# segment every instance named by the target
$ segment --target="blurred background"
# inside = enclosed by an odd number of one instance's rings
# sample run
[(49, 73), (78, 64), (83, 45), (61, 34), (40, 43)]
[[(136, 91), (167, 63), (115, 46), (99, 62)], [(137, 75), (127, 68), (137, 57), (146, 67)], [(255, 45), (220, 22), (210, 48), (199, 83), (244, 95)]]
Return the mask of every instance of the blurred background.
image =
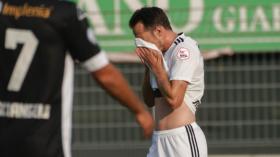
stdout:
[[(128, 26), (129, 18), (135, 10), (145, 6), (158, 6), (165, 10), (168, 15), (175, 32), (182, 32), (198, 41), (205, 60), (205, 78), (206, 88), (202, 103), (199, 107), (197, 114), (198, 123), (202, 128), (206, 135), (208, 143), (210, 156), (245, 155), (267, 157), (271, 155), (280, 157), (280, 0), (274, 0), (154, 0), (73, 0), (87, 13), (90, 23), (95, 31), (95, 35), (100, 45), (107, 53), (113, 63), (119, 67), (129, 81), (134, 90), (140, 95), (142, 81), (144, 69), (137, 58), (133, 53), (134, 48), (133, 35)], [(78, 66), (76, 69), (73, 124), (73, 157), (88, 157), (92, 156), (113, 157), (143, 157), (147, 152), (151, 140), (144, 140), (132, 114), (110, 97), (92, 80), (87, 72)]]

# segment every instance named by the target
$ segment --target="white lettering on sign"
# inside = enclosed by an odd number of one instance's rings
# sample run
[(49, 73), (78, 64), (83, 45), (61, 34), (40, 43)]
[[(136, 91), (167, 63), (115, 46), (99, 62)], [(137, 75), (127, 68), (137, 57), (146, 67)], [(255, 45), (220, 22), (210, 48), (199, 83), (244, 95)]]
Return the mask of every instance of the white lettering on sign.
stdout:
[(105, 21), (103, 16), (98, 5), (97, 0), (79, 0), (79, 4), (78, 5), (82, 8), (86, 7), (87, 12), (89, 12), (88, 18), (92, 23), (95, 29), (95, 32), (99, 34), (110, 34), (109, 29), (105, 23)]
[[(235, 25), (236, 22), (234, 18), (228, 18), (226, 19), (226, 23), (224, 26), (222, 23), (223, 20), (221, 19), (223, 18), (222, 15), (224, 14), (222, 14), (224, 10), (222, 7), (217, 7), (215, 11), (214, 12), (213, 19), (213, 23), (215, 27), (219, 32), (223, 32), (225, 33), (234, 31)], [(236, 10), (235, 7), (231, 6), (229, 6), (229, 8), (227, 10), (231, 15), (236, 14)]]
[[(79, 6), (84, 9), (84, 6), (89, 13), (88, 19), (92, 22), (92, 23), (95, 29), (95, 33), (98, 35), (121, 35), (125, 33), (125, 32), (121, 26), (122, 15), (120, 8), (120, 4), (123, 3), (127, 6), (130, 11), (133, 12), (138, 9), (145, 6), (146, 5), (142, 4), (140, 0), (115, 0), (113, 1), (113, 5), (114, 5), (112, 9), (114, 12), (114, 26), (112, 30), (111, 31), (106, 23), (104, 16), (107, 16), (102, 14), (101, 10), (97, 2), (97, 0), (79, 0)], [(204, 1), (202, 0), (190, 0), (190, 11), (191, 12), (187, 13), (188, 10), (186, 8), (186, 13), (189, 14), (189, 18), (187, 23), (184, 26), (180, 27), (176, 27), (175, 23), (172, 24), (173, 27), (175, 31), (182, 32), (189, 32), (193, 30), (198, 27), (203, 18), (204, 8)], [(164, 10), (168, 10), (170, 5), (170, 0), (156, 0), (155, 5), (163, 9)], [(148, 1), (148, 5), (152, 5), (152, 1)]]
[[(205, 3), (207, 2), (204, 0), (189, 0), (189, 6), (183, 13), (188, 15), (187, 18), (189, 19), (178, 19), (174, 20), (170, 19), (174, 31), (179, 32), (191, 32), (195, 30), (199, 27), (203, 20), (207, 21), (210, 19), (204, 19), (204, 13), (212, 13), (212, 23), (209, 27), (214, 27), (217, 31), (222, 33), (243, 32), (253, 32), (262, 31), (266, 32), (273, 31), (280, 31), (280, 4), (274, 4), (269, 7), (268, 5), (264, 6), (260, 5), (254, 7), (250, 6), (242, 5), (237, 6), (235, 5), (221, 6), (217, 6), (214, 11), (210, 10), (206, 10)], [(127, 33), (132, 33), (126, 31), (127, 26), (124, 27), (124, 23), (128, 25), (128, 21), (130, 16), (127, 16), (127, 13), (123, 14), (121, 7), (121, 5), (125, 5), (128, 9), (128, 13), (132, 15), (133, 12), (138, 9), (147, 5), (150, 6), (157, 6), (165, 10), (169, 10), (172, 2), (174, 1), (169, 0), (146, 0), (146, 4), (141, 0), (113, 0), (112, 3), (113, 5), (111, 9), (104, 12), (100, 11), (103, 9), (99, 5), (98, 0), (79, 0), (79, 6), (86, 9), (88, 13), (88, 17), (93, 25), (95, 30), (96, 35), (124, 35)], [(113, 11), (108, 13), (112, 16), (112, 21), (105, 21), (108, 11)], [(186, 23), (181, 26), (176, 26), (176, 21), (180, 21), (186, 21)]]
[(280, 31), (280, 4), (275, 5), (277, 4), (273, 5), (272, 12), (273, 10), (273, 26), (275, 31)]
[(248, 24), (247, 9), (245, 6), (241, 6), (240, 9), (239, 20), (240, 18), (240, 32), (248, 32), (248, 26), (249, 28)]
[(187, 12), (187, 9), (186, 10), (187, 14), (189, 14), (189, 19), (187, 23), (182, 27), (176, 27), (175, 23), (172, 24), (172, 26), (176, 32), (190, 32), (196, 29), (200, 24), (203, 19), (204, 9), (204, 1), (202, 0), (190, 0), (190, 8), (188, 10), (190, 10), (190, 12)]
[[(243, 5), (239, 6), (229, 6), (225, 8), (220, 6), (216, 8), (215, 9), (214, 11), (212, 21), (213, 19), (213, 24), (216, 30), (223, 33), (240, 32), (255, 32), (259, 31), (266, 32), (276, 31), (280, 31), (280, 4), (278, 5), (273, 5), (272, 8), (272, 14), (270, 15), (269, 16), (265, 10), (268, 9), (262, 6), (258, 6), (253, 9), (247, 7)], [(225, 16), (225, 14), (230, 15), (230, 17)], [(272, 17), (271, 19), (268, 17)], [(251, 12), (252, 16), (250, 14)]]
[(266, 32), (271, 30), (271, 28), (265, 13), (263, 7), (259, 6), (260, 7), (257, 7), (254, 13), (252, 22), (250, 27), (250, 31), (255, 32), (256, 30), (257, 25), (260, 25), (261, 26), (261, 30)]

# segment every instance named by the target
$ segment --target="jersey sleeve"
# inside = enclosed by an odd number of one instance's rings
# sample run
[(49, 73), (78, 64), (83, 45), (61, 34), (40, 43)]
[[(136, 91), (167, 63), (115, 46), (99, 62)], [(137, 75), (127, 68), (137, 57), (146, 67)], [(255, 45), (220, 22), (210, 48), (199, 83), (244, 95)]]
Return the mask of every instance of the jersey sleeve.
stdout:
[(181, 80), (191, 83), (192, 81), (193, 76), (196, 69), (199, 64), (200, 59), (201, 55), (197, 45), (193, 43), (194, 44), (187, 43), (189, 44), (184, 43), (179, 45), (178, 46), (173, 53), (171, 60), (172, 58), (172, 60), (170, 72), (170, 80)]
[(83, 67), (92, 72), (100, 69), (105, 66), (109, 63), (109, 61), (104, 51), (101, 50), (97, 42), (93, 32), (93, 28), (89, 26), (86, 16), (87, 15), (75, 6), (72, 10), (71, 17), (69, 17), (68, 22), (66, 26), (64, 31), (65, 39), (66, 40), (68, 49), (72, 57), (75, 61), (77, 61), (82, 64)]

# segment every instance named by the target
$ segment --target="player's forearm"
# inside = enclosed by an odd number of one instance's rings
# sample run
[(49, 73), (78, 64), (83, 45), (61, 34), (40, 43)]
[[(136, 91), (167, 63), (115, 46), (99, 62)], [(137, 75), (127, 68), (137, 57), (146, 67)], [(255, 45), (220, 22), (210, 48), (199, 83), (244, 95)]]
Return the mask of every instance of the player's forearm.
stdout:
[(146, 70), (143, 83), (142, 88), (142, 93), (144, 100), (144, 102), (148, 105), (146, 106), (153, 107), (154, 105), (154, 98), (152, 89), (149, 82), (149, 72), (150, 71)]
[(182, 102), (180, 102), (180, 101), (176, 95), (177, 94), (175, 90), (172, 87), (172, 85), (168, 78), (168, 76), (166, 72), (162, 70), (160, 70), (155, 72), (156, 76), (156, 80), (157, 80), (158, 87), (162, 94), (165, 98), (170, 106), (170, 107), (174, 109), (180, 106)]
[(166, 99), (172, 99), (173, 97), (173, 95), (171, 85), (168, 79), (167, 75), (164, 75), (163, 73), (161, 74), (156, 75), (157, 84), (159, 89), (163, 95)]
[(130, 88), (127, 82), (123, 77), (121, 73), (113, 66), (109, 65), (106, 70), (106, 72), (99, 72), (99, 74), (92, 75), (94, 76), (94, 77), (101, 86), (112, 96), (116, 99), (123, 105), (129, 108), (132, 112), (137, 113), (141, 112), (146, 109), (139, 99)]

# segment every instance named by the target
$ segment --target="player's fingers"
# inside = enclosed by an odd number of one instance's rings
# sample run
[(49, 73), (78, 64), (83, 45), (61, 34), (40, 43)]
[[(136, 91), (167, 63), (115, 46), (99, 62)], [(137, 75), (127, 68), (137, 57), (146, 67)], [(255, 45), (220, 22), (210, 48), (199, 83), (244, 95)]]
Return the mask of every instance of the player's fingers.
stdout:
[(143, 51), (139, 50), (138, 53), (139, 53), (139, 57), (145, 62), (143, 63), (148, 63), (149, 65), (149, 60), (145, 53)]
[(145, 56), (150, 57), (152, 52), (150, 52), (150, 49), (144, 47), (142, 48), (141, 49), (142, 52)]
[(144, 63), (145, 65), (145, 62), (143, 58), (139, 49), (138, 47), (135, 51), (136, 54), (139, 58), (143, 65)]
[(143, 54), (144, 52), (144, 54), (148, 61), (149, 59), (150, 63), (153, 63), (157, 61), (162, 58), (162, 55), (158, 52), (152, 49), (146, 48), (142, 48), (141, 50)]
[(145, 51), (144, 53), (143, 48), (137, 48), (136, 51), (139, 57), (144, 58), (145, 58)]
[(140, 57), (140, 53), (141, 53), (138, 47), (137, 49), (136, 47), (135, 52), (138, 57)]
[(151, 49), (143, 47), (139, 47), (137, 51), (138, 51), (139, 57), (141, 57), (145, 64), (149, 67), (153, 67), (156, 62), (158, 62), (157, 59), (158, 61), (157, 57), (153, 56), (154, 51), (153, 53), (151, 50)]
[(146, 56), (149, 55), (147, 51), (147, 48), (143, 47), (140, 47), (139, 50), (142, 54)]
[(152, 135), (154, 128), (153, 121), (150, 121), (148, 125), (147, 123), (147, 127), (145, 127), (144, 134), (145, 139), (146, 138), (150, 138)]
[(150, 53), (147, 48), (142, 48), (140, 49), (139, 50), (140, 54), (141, 52), (141, 57), (148, 63), (150, 64), (153, 58), (152, 58)]

